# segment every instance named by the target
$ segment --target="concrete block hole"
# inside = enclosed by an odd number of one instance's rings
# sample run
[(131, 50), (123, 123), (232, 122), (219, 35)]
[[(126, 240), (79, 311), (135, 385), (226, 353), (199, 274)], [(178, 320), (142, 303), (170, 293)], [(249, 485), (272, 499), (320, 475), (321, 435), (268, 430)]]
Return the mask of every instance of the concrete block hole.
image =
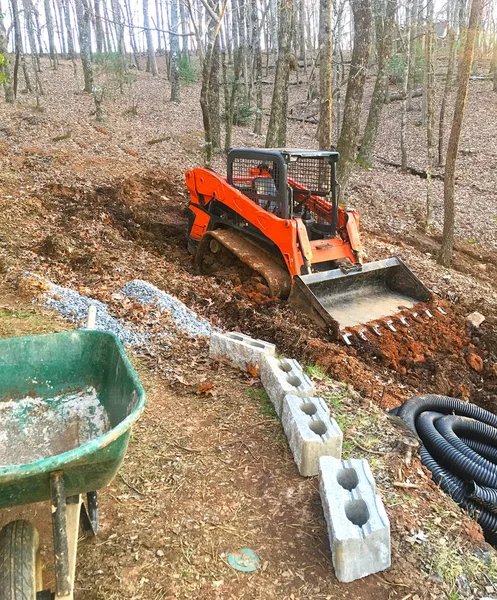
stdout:
[(280, 362), (279, 365), (280, 370), (281, 370), (287, 373), (291, 371), (292, 370), (292, 366), (285, 362)]
[(346, 490), (351, 491), (356, 488), (359, 483), (357, 472), (352, 468), (345, 468), (337, 473), (337, 481), (340, 486)]
[(295, 387), (299, 387), (300, 386), (302, 382), (300, 378), (296, 376), (288, 376), (287, 379), (288, 383)]
[(345, 512), (347, 519), (357, 526), (361, 527), (366, 524), (369, 519), (369, 511), (367, 505), (365, 501), (361, 499), (357, 499), (355, 500), (349, 500), (345, 506)]
[(234, 340), (244, 342), (255, 347), (260, 348), (265, 348), (264, 344), (261, 343), (253, 340), (250, 340), (239, 335), (231, 333), (227, 333), (226, 336)]
[(243, 338), (239, 335), (232, 333), (227, 333), (226, 336), (237, 341), (244, 341), (244, 338)]
[(309, 428), (316, 434), (321, 436), (325, 434), (327, 431), (327, 427), (323, 421), (321, 420), (316, 420), (309, 423)]
[(315, 405), (311, 402), (304, 402), (300, 404), (300, 408), (305, 414), (310, 416), (314, 415), (317, 411), (317, 409)]

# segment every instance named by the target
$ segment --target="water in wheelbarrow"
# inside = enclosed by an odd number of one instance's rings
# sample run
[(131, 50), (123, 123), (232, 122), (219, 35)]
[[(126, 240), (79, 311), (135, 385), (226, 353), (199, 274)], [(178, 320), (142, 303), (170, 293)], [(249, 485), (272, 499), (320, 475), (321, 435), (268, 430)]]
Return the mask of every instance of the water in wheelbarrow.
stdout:
[(90, 387), (85, 389), (63, 394), (50, 398), (28, 397), (0, 402), (0, 467), (30, 463), (59, 454), (78, 447), (101, 435), (110, 429), (109, 417), (99, 400), (96, 388)]

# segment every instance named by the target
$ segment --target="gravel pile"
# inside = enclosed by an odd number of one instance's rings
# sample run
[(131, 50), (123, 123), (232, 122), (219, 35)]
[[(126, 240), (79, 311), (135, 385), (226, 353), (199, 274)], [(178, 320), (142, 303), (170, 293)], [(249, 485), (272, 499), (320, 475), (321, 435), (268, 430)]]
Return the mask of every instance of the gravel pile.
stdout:
[(139, 346), (147, 343), (148, 337), (138, 331), (132, 326), (123, 326), (120, 321), (109, 314), (105, 304), (95, 299), (80, 294), (72, 289), (63, 287), (46, 280), (43, 280), (50, 288), (40, 296), (40, 302), (46, 306), (54, 309), (69, 320), (85, 327), (88, 312), (88, 308), (93, 305), (96, 309), (96, 329), (113, 333), (118, 337), (123, 344), (131, 346)]
[(149, 304), (156, 303), (162, 309), (170, 312), (172, 320), (179, 329), (194, 337), (201, 336), (210, 337), (212, 330), (211, 326), (208, 321), (198, 316), (195, 312), (188, 308), (180, 301), (174, 297), (162, 291), (153, 285), (143, 280), (133, 280), (123, 286), (121, 291), (126, 295), (133, 298), (142, 304)]

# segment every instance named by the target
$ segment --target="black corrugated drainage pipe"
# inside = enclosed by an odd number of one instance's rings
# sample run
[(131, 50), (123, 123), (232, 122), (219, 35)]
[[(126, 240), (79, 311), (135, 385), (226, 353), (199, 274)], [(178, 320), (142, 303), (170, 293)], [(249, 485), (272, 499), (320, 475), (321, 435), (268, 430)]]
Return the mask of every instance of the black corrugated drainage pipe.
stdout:
[(493, 544), (497, 545), (497, 416), (475, 405), (463, 402), (459, 399), (436, 395), (422, 395), (410, 399), (394, 411), (419, 437), (423, 444), (420, 453), (422, 464), (432, 472), (433, 480), (480, 524), (488, 541)]

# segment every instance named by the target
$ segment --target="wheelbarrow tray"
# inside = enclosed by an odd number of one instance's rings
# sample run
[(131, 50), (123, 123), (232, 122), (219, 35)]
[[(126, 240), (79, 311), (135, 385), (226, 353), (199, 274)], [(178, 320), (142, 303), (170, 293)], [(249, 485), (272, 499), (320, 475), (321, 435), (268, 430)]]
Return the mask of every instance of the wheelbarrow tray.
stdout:
[[(47, 335), (0, 339), (0, 402), (24, 399), (28, 396), (47, 399), (87, 388), (94, 388), (100, 403), (106, 411), (110, 424), (110, 430), (71, 450), (27, 464), (0, 466), (0, 508), (46, 500), (50, 498), (50, 472), (63, 471), (67, 497), (102, 488), (112, 480), (124, 459), (129, 439), (131, 426), (139, 417), (145, 406), (145, 392), (120, 342), (114, 334), (97, 331), (80, 330)], [(0, 420), (0, 434), (3, 427)]]

